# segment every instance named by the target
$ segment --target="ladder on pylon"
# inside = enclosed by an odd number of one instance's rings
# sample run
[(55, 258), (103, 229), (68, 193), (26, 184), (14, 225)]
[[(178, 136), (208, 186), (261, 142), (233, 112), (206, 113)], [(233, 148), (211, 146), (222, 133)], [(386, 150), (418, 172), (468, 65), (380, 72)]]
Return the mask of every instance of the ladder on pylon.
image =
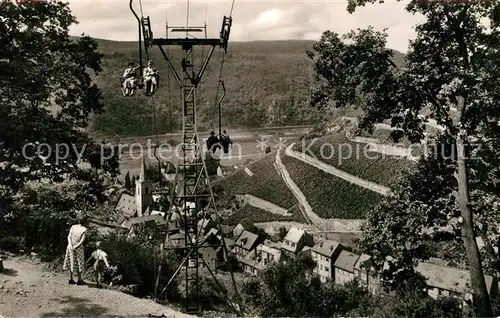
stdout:
[[(182, 62), (183, 75), (182, 92), (182, 99), (184, 115), (183, 118), (183, 148), (181, 162), (182, 162), (184, 186), (182, 197), (185, 214), (184, 219), (185, 245), (184, 254), (187, 258), (185, 266), (186, 302), (186, 308), (188, 312), (200, 312), (199, 301), (198, 302), (200, 292), (199, 287), (199, 261), (200, 257), (198, 247), (200, 245), (198, 232), (199, 210), (200, 212), (199, 197), (203, 195), (200, 193), (205, 183), (205, 176), (203, 160), (199, 161), (202, 147), (199, 142), (196, 127), (196, 115), (195, 94), (196, 88), (192, 80), (194, 77), (193, 64), (193, 55), (191, 50), (185, 52)], [(189, 205), (194, 203), (194, 209), (190, 209)]]

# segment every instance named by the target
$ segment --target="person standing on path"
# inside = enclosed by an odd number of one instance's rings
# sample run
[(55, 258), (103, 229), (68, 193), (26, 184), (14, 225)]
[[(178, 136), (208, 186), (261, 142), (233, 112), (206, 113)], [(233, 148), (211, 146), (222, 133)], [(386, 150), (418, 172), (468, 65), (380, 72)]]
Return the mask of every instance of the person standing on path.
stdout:
[(87, 262), (91, 261), (93, 258), (95, 261), (93, 266), (95, 273), (95, 279), (97, 284), (97, 288), (102, 288), (102, 280), (106, 269), (109, 268), (109, 264), (107, 258), (108, 255), (101, 248), (101, 242), (97, 241), (99, 242), (94, 243), (96, 244), (96, 249), (88, 260)]
[[(84, 267), (84, 248), (83, 243), (85, 242), (85, 238), (87, 230), (87, 218), (82, 213), (79, 217), (79, 223), (72, 226), (70, 229), (68, 236), (68, 244), (66, 249), (66, 253), (63, 266), (63, 270), (68, 270), (68, 262), (69, 266), (70, 277), (69, 284), (74, 284), (81, 285), (85, 284), (82, 278), (82, 275)], [(78, 280), (75, 284), (73, 275), (75, 270), (75, 262), (76, 260), (77, 269), (76, 267)]]

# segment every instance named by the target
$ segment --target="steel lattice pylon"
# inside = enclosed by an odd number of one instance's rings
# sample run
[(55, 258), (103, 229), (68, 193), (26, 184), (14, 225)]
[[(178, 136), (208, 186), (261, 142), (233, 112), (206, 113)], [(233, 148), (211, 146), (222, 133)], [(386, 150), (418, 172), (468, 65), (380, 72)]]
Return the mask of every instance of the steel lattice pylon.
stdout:
[[(216, 47), (220, 47), (226, 50), (231, 22), (231, 18), (224, 17), (221, 35), (219, 39), (195, 39), (191, 38), (177, 39), (153, 39), (150, 32), (150, 42), (144, 44), (158, 46), (181, 90), (183, 114), (183, 135), (179, 160), (171, 200), (172, 206), (181, 207), (181, 222), (184, 233), (184, 246), (173, 247), (169, 240), (169, 231), (168, 227), (172, 213), (166, 213), (167, 228), (164, 249), (175, 249), (180, 250), (184, 260), (160, 295), (164, 292), (175, 276), (183, 270), (185, 277), (185, 294), (186, 302), (185, 307), (188, 312), (197, 312), (201, 310), (199, 301), (200, 295), (199, 273), (200, 265), (204, 264), (216, 282), (220, 286), (210, 268), (200, 256), (200, 248), (223, 247), (227, 260), (227, 249), (223, 236), (221, 244), (215, 245), (204, 245), (199, 230), (199, 222), (206, 222), (215, 216), (219, 229), (221, 224), (210, 183), (209, 175), (206, 167), (202, 142), (198, 135), (197, 129), (195, 96), (197, 88)], [(166, 45), (182, 46), (181, 75), (177, 73), (169, 57), (162, 47)], [(194, 67), (193, 46), (211, 46), (211, 50), (198, 71)], [(169, 30), (180, 32), (193, 32), (205, 29), (207, 27), (191, 28), (167, 27), (167, 35)]]
[[(215, 216), (218, 227), (222, 231), (220, 215), (218, 215), (206, 165), (202, 146), (197, 132), (195, 94), (205, 70), (214, 52), (216, 47), (222, 48), (225, 54), (227, 50), (232, 18), (224, 16), (219, 38), (206, 38), (206, 27), (172, 27), (166, 26), (167, 38), (154, 39), (149, 17), (139, 17), (133, 8), (133, 0), (129, 0), (129, 6), (138, 23), (140, 76), (143, 72), (142, 49), (142, 38), (144, 42), (144, 49), (148, 59), (148, 49), (157, 45), (181, 89), (183, 116), (183, 137), (181, 145), (182, 152), (179, 159), (171, 199), (171, 211), (165, 214), (166, 220), (165, 242), (161, 246), (161, 254), (163, 259), (165, 249), (171, 249), (169, 242), (169, 226), (173, 208), (182, 207), (181, 222), (184, 233), (184, 246), (174, 248), (182, 251), (183, 261), (159, 295), (162, 295), (178, 273), (184, 268), (185, 282), (186, 311), (191, 312), (200, 312), (199, 267), (200, 263), (204, 263), (217, 284), (223, 289), (212, 272), (199, 253), (200, 248), (222, 247), (227, 261), (229, 255), (223, 234), (219, 245), (202, 245), (198, 231), (198, 224), (200, 220), (208, 221), (207, 217)], [(181, 61), (182, 75), (178, 74), (163, 46), (181, 46), (183, 55)], [(200, 69), (196, 72), (194, 67), (193, 46), (210, 46), (211, 48)], [(185, 32), (186, 38), (168, 38), (168, 32)], [(189, 32), (205, 32), (205, 38), (188, 38)], [(162, 262), (160, 262), (154, 290), (156, 300)], [(240, 299), (229, 261), (230, 272), (238, 303)], [(225, 295), (229, 304), (241, 315), (241, 307), (236, 307)], [(220, 70), (222, 74), (223, 56)], [(221, 83), (221, 73), (218, 78)]]

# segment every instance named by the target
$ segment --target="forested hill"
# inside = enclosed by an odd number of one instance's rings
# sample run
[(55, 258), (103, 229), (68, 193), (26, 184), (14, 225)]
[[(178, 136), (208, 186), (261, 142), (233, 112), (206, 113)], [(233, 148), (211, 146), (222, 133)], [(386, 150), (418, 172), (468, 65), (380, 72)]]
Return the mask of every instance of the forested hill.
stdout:
[[(222, 123), (225, 128), (248, 128), (284, 125), (315, 124), (321, 116), (308, 105), (309, 90), (313, 82), (313, 63), (306, 55), (306, 50), (312, 48), (313, 41), (291, 41), (230, 42), (224, 62), (222, 75), (227, 93), (222, 103)], [(152, 102), (139, 91), (134, 97), (122, 97), (119, 80), (129, 61), (138, 62), (138, 42), (120, 42), (98, 39), (99, 49), (103, 55), (103, 70), (96, 79), (104, 95), (106, 107), (106, 112), (95, 117), (91, 129), (94, 134), (110, 136), (119, 135), (123, 136), (148, 135), (154, 134)], [(154, 98), (159, 133), (165, 133), (179, 129), (181, 122), (180, 92), (173, 76), (169, 76), (168, 66), (159, 49), (155, 47), (150, 50), (150, 58), (160, 72), (160, 87)], [(222, 52), (217, 49), (211, 59), (204, 76), (197, 97), (199, 106), (198, 121), (201, 129), (209, 129), (219, 121), (214, 114), (218, 81)], [(165, 47), (180, 75), (180, 49), (176, 47)], [(203, 50), (200, 46), (194, 53), (196, 67), (201, 66), (202, 58), (206, 58), (209, 52), (208, 47)], [(395, 51), (395, 63), (400, 63), (403, 55)]]

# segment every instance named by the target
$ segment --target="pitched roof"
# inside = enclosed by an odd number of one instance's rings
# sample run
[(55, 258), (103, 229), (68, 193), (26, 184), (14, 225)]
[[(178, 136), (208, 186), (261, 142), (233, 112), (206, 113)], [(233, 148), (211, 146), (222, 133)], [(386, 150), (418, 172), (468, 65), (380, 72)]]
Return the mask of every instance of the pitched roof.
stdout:
[(258, 235), (255, 234), (248, 231), (244, 230), (240, 236), (238, 238), (236, 242), (236, 245), (240, 246), (245, 249), (250, 251), (258, 239)]
[(240, 225), (245, 229), (243, 230), (251, 231), (255, 229), (256, 227), (252, 222), (247, 219), (244, 219), (240, 221), (238, 225)]
[(239, 258), (239, 260), (240, 262), (250, 266), (256, 269), (260, 268), (259, 267), (259, 265), (249, 254), (247, 257)]
[(333, 257), (334, 253), (340, 248), (342, 248), (342, 246), (339, 242), (332, 240), (322, 240), (314, 245), (311, 250), (317, 253), (330, 258)]
[(152, 215), (159, 215), (163, 217), (165, 217), (165, 212), (161, 211), (154, 210), (149, 214)]
[(127, 217), (131, 217), (135, 215), (137, 211), (137, 209), (135, 197), (127, 193), (122, 193), (116, 206), (115, 207), (115, 211), (121, 212), (121, 213)]
[(274, 242), (268, 239), (267, 239), (263, 242), (263, 246), (264, 245), (271, 248), (277, 249), (279, 250), (281, 246), (281, 242)]
[[(284, 239), (284, 240), (281, 245), (281, 249), (282, 248), (293, 253), (297, 252), (299, 248), (298, 244), (303, 237), (304, 246), (310, 246), (314, 245), (314, 241), (313, 236), (305, 231), (306, 230), (295, 228), (297, 227), (292, 227), (288, 232)], [(286, 242), (290, 242), (296, 244), (292, 247), (286, 244)]]
[(353, 273), (354, 271), (354, 267), (356, 263), (359, 258), (359, 255), (344, 250), (342, 251), (341, 251), (337, 259), (334, 264), (335, 267)]
[(269, 246), (265, 244), (259, 244), (256, 249), (258, 250), (256, 251), (261, 251), (266, 253), (274, 255), (275, 259), (279, 259), (281, 255), (281, 251), (278, 249), (274, 247)]
[[(231, 250), (233, 245), (235, 244), (235, 241), (229, 238), (224, 238), (224, 241), (226, 245), (226, 248), (229, 250)], [(218, 237), (220, 237), (219, 235)]]
[(366, 271), (366, 267), (367, 263), (365, 263), (371, 259), (371, 256), (370, 256), (366, 254), (362, 254), (359, 258), (354, 267), (354, 269), (358, 270), (359, 271)]
[(160, 216), (162, 215), (144, 215), (144, 216), (133, 218), (125, 222), (125, 227), (131, 227), (132, 225), (139, 224), (152, 221), (155, 221), (157, 225), (161, 226), (166, 224), (165, 220)]
[(169, 236), (169, 246), (174, 247), (184, 247), (185, 245), (185, 234), (182, 232), (178, 232), (180, 233), (176, 233)]
[[(470, 283), (470, 275), (468, 271), (456, 268), (438, 265), (427, 262), (419, 262), (416, 268), (416, 271), (423, 275), (426, 279), (427, 283), (429, 286), (463, 294), (471, 290)], [(486, 286), (489, 293), (493, 287), (494, 279), (490, 275), (485, 275)]]
[(208, 228), (213, 228), (214, 224), (214, 221), (210, 219), (199, 219), (197, 225), (199, 233), (200, 232)]
[(303, 229), (299, 229), (295, 227), (291, 227), (284, 239), (285, 240), (292, 242), (296, 244), (298, 243), (303, 236), (310, 236), (312, 239), (312, 236), (304, 230)]
[(221, 225), (222, 232), (223, 234), (227, 234), (232, 233), (234, 227), (227, 225)]

